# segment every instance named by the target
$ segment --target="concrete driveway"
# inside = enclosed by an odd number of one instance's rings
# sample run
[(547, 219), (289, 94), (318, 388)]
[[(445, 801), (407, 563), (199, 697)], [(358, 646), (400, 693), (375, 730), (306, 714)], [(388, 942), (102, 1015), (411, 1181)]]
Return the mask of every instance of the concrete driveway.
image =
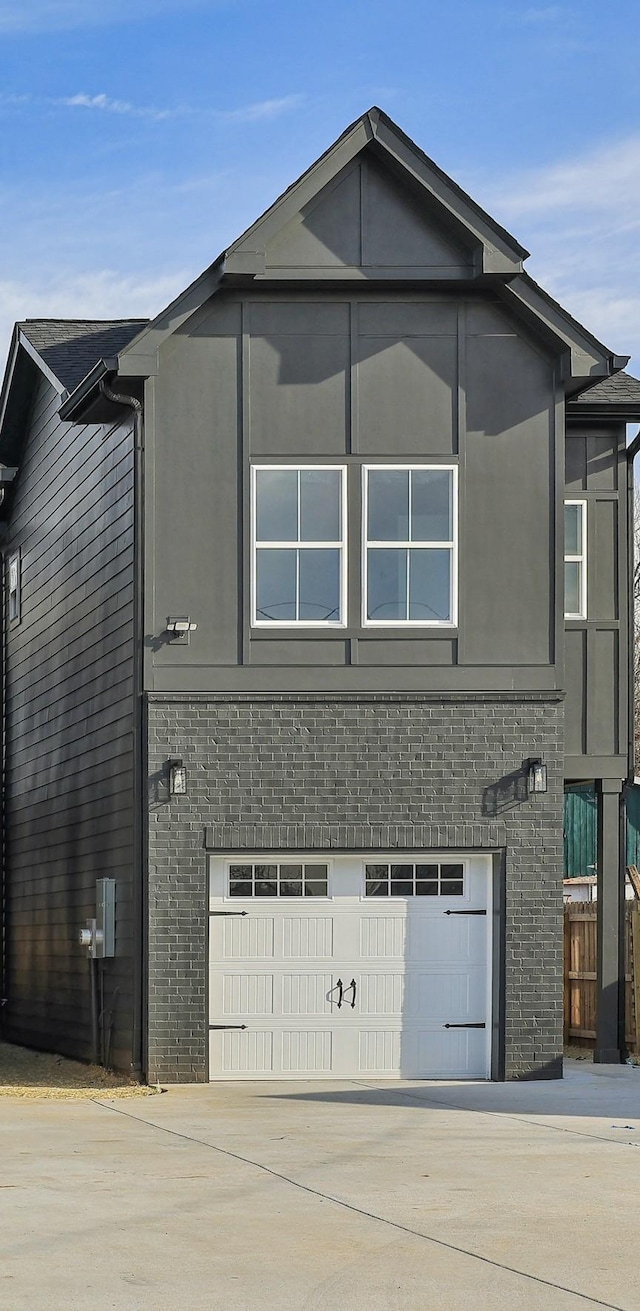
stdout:
[(640, 1212), (640, 1069), (569, 1065), (565, 1082), (511, 1085), (420, 1083), (250, 1083), (181, 1088), (160, 1096), (120, 1102), (0, 1101), (2, 1234), (1, 1311), (327, 1311), (579, 1311), (593, 1306), (639, 1311), (638, 1217)]

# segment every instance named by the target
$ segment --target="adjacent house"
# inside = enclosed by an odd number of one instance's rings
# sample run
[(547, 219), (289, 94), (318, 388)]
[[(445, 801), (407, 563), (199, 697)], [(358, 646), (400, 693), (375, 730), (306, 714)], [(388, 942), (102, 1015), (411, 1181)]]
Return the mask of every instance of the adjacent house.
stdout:
[(552, 1078), (562, 1073), (563, 793), (565, 782), (596, 784), (600, 937), (597, 1059), (621, 1059), (621, 796), (631, 768), (628, 420), (640, 420), (640, 386), (617, 357), (548, 296), (523, 270), (527, 251), (377, 109), (364, 115), (170, 306), (151, 322), (29, 321), (16, 325), (1, 398), (0, 445), (5, 570), (3, 896), (4, 932), (3, 1033), (9, 1039), (85, 1058), (93, 1055), (152, 1080), (389, 1077)]

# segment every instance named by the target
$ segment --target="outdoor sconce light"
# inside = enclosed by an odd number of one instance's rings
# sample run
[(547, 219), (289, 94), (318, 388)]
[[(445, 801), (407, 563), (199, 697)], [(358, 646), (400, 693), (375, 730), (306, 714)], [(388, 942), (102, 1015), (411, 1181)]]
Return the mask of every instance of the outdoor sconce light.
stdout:
[(188, 643), (190, 634), (196, 631), (198, 626), (197, 623), (191, 621), (189, 616), (171, 616), (167, 618), (166, 626), (166, 630), (170, 635), (173, 640), (177, 640)]
[(528, 779), (528, 794), (547, 793), (547, 766), (539, 759), (529, 760)]
[(175, 759), (168, 762), (169, 774), (169, 789), (170, 795), (175, 796), (186, 795), (187, 789), (187, 771), (181, 759)]

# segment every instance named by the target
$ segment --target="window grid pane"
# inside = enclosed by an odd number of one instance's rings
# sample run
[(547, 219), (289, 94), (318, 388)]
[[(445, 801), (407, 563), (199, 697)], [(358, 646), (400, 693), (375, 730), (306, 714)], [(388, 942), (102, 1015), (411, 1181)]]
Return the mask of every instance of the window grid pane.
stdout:
[(452, 477), (449, 470), (435, 469), (412, 469), (410, 473), (410, 541), (415, 542), (440, 542), (452, 540)]
[(408, 864), (388, 865), (365, 865), (365, 896), (464, 896), (464, 872), (463, 865), (459, 863), (451, 864)]
[(576, 503), (565, 504), (565, 555), (570, 556), (582, 555), (582, 519), (581, 506)]
[(263, 863), (230, 865), (229, 870), (229, 896), (234, 897), (279, 897), (328, 896), (328, 868), (326, 864), (304, 864), (267, 862)]
[(581, 575), (582, 567), (580, 562), (565, 561), (565, 614), (570, 615), (581, 615), (581, 598), (582, 584)]

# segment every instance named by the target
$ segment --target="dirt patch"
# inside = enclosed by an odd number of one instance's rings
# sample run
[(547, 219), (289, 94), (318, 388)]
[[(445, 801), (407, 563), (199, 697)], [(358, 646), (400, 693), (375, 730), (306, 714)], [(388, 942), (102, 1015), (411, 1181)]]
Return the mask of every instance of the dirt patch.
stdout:
[(573, 1044), (567, 1044), (564, 1049), (564, 1054), (566, 1058), (593, 1063), (593, 1048), (583, 1047)]
[(120, 1074), (107, 1071), (100, 1066), (88, 1065), (54, 1054), (37, 1051), (12, 1044), (0, 1042), (0, 1097), (62, 1099), (93, 1098), (103, 1097), (115, 1098), (136, 1097), (152, 1095), (160, 1089), (140, 1084)]

